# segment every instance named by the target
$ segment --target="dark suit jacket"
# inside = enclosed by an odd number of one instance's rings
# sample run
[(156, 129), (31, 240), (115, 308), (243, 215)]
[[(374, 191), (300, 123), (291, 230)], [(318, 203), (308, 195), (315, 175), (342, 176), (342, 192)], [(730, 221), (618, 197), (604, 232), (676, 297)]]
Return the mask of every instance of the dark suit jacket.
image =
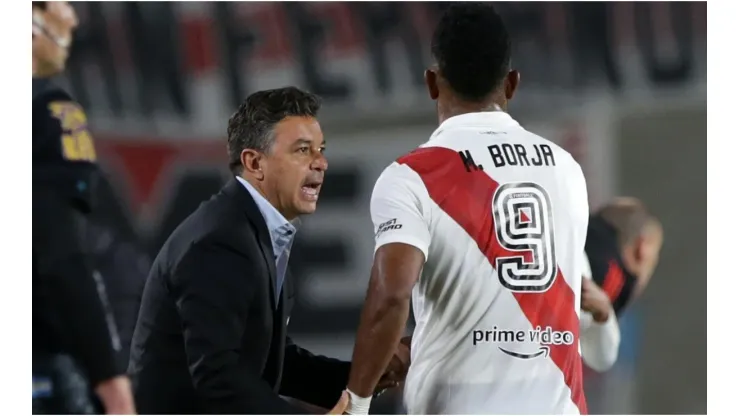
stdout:
[(203, 204), (179, 226), (165, 243), (154, 262), (146, 284), (132, 343), (129, 371), (133, 377), (137, 410), (141, 413), (295, 414), (307, 412), (279, 398), (278, 393), (327, 408), (333, 407), (347, 383), (350, 363), (313, 355), (294, 344), (286, 334), (286, 324), (294, 302), (292, 284), (287, 276), (278, 305), (275, 301), (276, 270), (271, 242), (265, 222), (249, 192), (233, 178), (219, 193)]

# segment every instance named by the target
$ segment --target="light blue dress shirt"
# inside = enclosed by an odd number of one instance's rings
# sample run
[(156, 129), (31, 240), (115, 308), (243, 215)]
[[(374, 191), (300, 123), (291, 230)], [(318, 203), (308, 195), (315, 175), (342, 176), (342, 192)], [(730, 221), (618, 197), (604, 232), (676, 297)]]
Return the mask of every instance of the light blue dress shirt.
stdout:
[(268, 201), (248, 182), (242, 178), (238, 176), (236, 178), (251, 194), (266, 223), (270, 236), (276, 264), (277, 278), (275, 291), (276, 297), (276, 305), (279, 303), (280, 295), (285, 277), (291, 248), (296, 234), (299, 223), (298, 219), (294, 220), (293, 224), (286, 220), (282, 214)]

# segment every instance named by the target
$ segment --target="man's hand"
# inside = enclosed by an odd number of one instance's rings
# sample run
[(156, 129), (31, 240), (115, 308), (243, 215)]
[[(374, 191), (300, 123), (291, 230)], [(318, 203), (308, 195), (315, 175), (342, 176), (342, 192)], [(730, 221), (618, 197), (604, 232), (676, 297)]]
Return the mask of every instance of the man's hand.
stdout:
[(393, 357), (386, 370), (375, 389), (375, 393), (378, 394), (387, 389), (396, 387), (405, 380), (410, 364), (410, 342), (411, 336), (402, 338), (396, 349)]
[(106, 414), (113, 414), (120, 415), (129, 414), (131, 415), (136, 414), (130, 381), (127, 376), (118, 376), (98, 383), (95, 389), (95, 391), (103, 405), (105, 409)]
[(340, 398), (334, 408), (330, 410), (327, 414), (338, 415), (344, 414), (344, 413), (347, 408), (349, 404), (349, 396), (346, 391), (342, 391)]
[(595, 322), (602, 323), (606, 322), (613, 311), (611, 301), (607, 295), (593, 280), (586, 278), (582, 278), (582, 286), (581, 309), (590, 313), (591, 313)]

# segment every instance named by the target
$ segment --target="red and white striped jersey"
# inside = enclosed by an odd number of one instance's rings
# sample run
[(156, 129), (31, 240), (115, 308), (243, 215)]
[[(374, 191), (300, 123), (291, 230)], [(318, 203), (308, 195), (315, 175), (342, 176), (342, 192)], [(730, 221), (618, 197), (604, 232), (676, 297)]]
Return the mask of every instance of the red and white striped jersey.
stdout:
[(505, 112), (481, 112), (457, 116), (444, 121), (425, 144), (388, 166), (376, 182), (371, 201), (371, 214), (375, 229), (376, 248), (388, 243), (399, 242), (416, 246), (427, 258), (413, 293), (412, 305), (416, 321), (411, 350), (411, 366), (405, 386), (405, 404), (410, 414), (569, 414), (586, 413), (579, 342), (579, 322), (582, 263), (589, 211), (585, 178), (579, 165), (564, 149), (524, 129)]

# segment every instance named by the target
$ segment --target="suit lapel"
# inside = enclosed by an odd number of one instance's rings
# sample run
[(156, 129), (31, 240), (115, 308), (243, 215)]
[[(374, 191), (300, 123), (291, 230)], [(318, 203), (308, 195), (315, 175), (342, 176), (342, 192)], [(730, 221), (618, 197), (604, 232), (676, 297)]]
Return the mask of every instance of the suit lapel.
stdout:
[[(276, 385), (280, 386), (282, 379), (283, 368), (284, 364), (285, 342), (287, 335), (287, 328), (286, 326), (288, 313), (287, 296), (287, 291), (284, 286), (280, 296), (280, 301), (278, 309), (278, 319), (280, 320), (278, 324), (274, 326), (275, 336), (275, 340), (277, 341), (279, 348), (276, 372)], [(288, 276), (286, 276), (286, 281), (284, 285), (287, 283)]]
[(264, 259), (267, 264), (270, 278), (270, 297), (273, 310), (276, 310), (278, 306), (276, 301), (277, 295), (276, 291), (277, 281), (277, 275), (276, 266), (274, 258), (274, 253), (269, 233), (265, 236), (260, 232), (259, 240), (261, 251)]
[(273, 311), (278, 309), (276, 288), (277, 284), (277, 273), (271, 239), (266, 223), (254, 200), (247, 190), (233, 177), (223, 190), (235, 197), (243, 208), (248, 217), (257, 231), (257, 237), (263, 258), (268, 268), (268, 272), (270, 281), (270, 298)]

